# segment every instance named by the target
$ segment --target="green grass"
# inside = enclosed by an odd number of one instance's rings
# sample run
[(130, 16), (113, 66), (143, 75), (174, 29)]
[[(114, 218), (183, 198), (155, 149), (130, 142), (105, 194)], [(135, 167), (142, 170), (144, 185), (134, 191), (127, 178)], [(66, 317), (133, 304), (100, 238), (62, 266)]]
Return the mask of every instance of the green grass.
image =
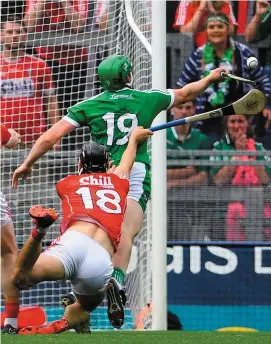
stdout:
[(140, 332), (108, 331), (106, 332), (95, 332), (90, 335), (81, 335), (71, 332), (58, 335), (38, 335), (26, 336), (2, 335), (1, 339), (3, 344), (46, 344), (55, 343), (60, 344), (64, 343), (73, 344), (109, 344), (113, 343), (118, 344), (132, 344), (136, 343), (143, 344), (214, 344), (264, 344), (271, 344), (271, 332), (245, 333), (240, 333), (197, 332), (166, 331), (156, 332)]

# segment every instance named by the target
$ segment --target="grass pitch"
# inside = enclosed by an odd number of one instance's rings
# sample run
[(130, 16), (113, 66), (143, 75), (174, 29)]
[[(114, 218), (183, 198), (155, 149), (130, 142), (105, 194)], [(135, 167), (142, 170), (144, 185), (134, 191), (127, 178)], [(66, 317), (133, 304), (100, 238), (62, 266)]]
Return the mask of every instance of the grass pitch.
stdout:
[(175, 331), (147, 332), (141, 332), (131, 331), (127, 332), (121, 331), (116, 331), (98, 332), (98, 331), (88, 335), (81, 335), (71, 332), (55, 335), (33, 335), (29, 336), (3, 335), (1, 337), (1, 342), (4, 344), (49, 344), (53, 343), (60, 344), (64, 343), (73, 344), (129, 344), (177, 344), (243, 344), (271, 344), (271, 332), (246, 333), (196, 332)]

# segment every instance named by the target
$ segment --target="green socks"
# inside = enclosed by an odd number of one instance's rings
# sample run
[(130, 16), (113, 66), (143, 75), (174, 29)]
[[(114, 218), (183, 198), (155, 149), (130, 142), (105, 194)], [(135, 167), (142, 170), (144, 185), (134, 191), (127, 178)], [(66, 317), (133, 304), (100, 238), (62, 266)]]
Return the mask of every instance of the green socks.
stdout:
[(125, 277), (125, 273), (122, 269), (118, 268), (114, 268), (114, 270), (111, 277), (115, 279), (118, 284), (119, 288), (122, 289), (122, 286), (124, 282)]

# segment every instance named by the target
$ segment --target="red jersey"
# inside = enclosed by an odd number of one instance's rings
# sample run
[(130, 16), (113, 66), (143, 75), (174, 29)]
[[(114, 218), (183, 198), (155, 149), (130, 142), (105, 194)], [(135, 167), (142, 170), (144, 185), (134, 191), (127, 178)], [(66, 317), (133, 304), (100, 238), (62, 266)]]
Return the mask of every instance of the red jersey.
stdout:
[[(173, 23), (173, 28), (177, 29), (181, 26), (185, 25), (190, 22), (200, 5), (200, 1), (181, 0), (176, 11), (174, 25)], [(208, 14), (208, 10), (202, 11), (202, 14), (199, 23), (198, 28), (194, 35), (194, 38), (196, 47), (202, 46), (206, 43), (205, 22)], [(219, 11), (225, 14), (229, 17), (229, 22), (232, 24), (237, 25), (237, 23), (231, 7), (228, 2), (224, 1)]]
[(29, 143), (36, 141), (41, 134), (46, 131), (47, 125), (43, 107), (44, 107), (43, 97), (53, 93), (55, 87), (52, 81), (51, 71), (44, 61), (38, 58), (24, 54), (14, 62), (3, 58), (3, 55), (0, 56), (1, 90), (1, 122), (8, 127), (12, 128), (22, 136), (22, 142)]
[(91, 173), (93, 174), (73, 175), (69, 176), (59, 181), (56, 186), (57, 192), (62, 201), (62, 206), (63, 218), (61, 226), (61, 235), (65, 232), (67, 226), (72, 219), (95, 223), (106, 231), (116, 250), (120, 240), (122, 224), (126, 207), (126, 199), (129, 189), (129, 182), (127, 178), (122, 178), (116, 174), (100, 173)]
[[(40, 57), (44, 59), (58, 60), (60, 64), (70, 64), (79, 63), (83, 61), (87, 61), (88, 57), (88, 53), (86, 48), (72, 48), (68, 45), (58, 45), (53, 47), (51, 46), (41, 47), (37, 47), (36, 50)], [(44, 32), (62, 30), (70, 27), (69, 23), (66, 19), (65, 12), (61, 3), (62, 2), (57, 1), (53, 2), (51, 1), (45, 4), (45, 9), (42, 20), (43, 24), (35, 27), (36, 32)], [(72, 4), (74, 12), (80, 13), (80, 17), (87, 18), (88, 12), (88, 0), (74, 0), (68, 2)], [(26, 6), (25, 13), (29, 12), (37, 2), (37, 0), (26, 0)]]

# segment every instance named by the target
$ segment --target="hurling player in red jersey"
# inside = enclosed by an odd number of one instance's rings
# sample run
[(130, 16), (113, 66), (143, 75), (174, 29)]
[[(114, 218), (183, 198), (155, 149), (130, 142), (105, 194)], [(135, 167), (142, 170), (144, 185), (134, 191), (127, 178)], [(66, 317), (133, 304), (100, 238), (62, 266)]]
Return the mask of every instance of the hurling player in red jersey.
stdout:
[[(19, 290), (11, 283), (11, 273), (14, 266), (18, 251), (13, 224), (10, 214), (9, 207), (2, 192), (0, 190), (0, 213), (1, 235), (1, 286), (5, 301), (5, 316), (4, 327), (2, 331), (4, 333), (16, 333), (18, 325), (19, 302), (20, 300)], [(0, 129), (0, 144), (9, 149), (16, 147), (20, 142), (20, 135), (15, 131), (7, 128), (1, 124)]]
[[(26, 36), (26, 32), (20, 20), (13, 16), (11, 16), (1, 23), (1, 41), (3, 44), (3, 50), (0, 56), (1, 90), (1, 120), (2, 124), (9, 126), (20, 133), (22, 140), (26, 145), (31, 146), (38, 138), (41, 134), (47, 130), (47, 124), (53, 125), (60, 119), (54, 84), (53, 83), (50, 69), (42, 59), (33, 56), (25, 54), (24, 51)], [(58, 141), (56, 146), (60, 146)]]
[(71, 175), (59, 181), (56, 187), (58, 194), (62, 201), (63, 220), (61, 226), (61, 236), (53, 242), (49, 248), (40, 255), (42, 240), (51, 224), (56, 220), (58, 216), (54, 209), (46, 209), (41, 206), (35, 206), (30, 209), (29, 213), (34, 219), (36, 226), (19, 254), (16, 264), (13, 279), (13, 283), (20, 289), (24, 289), (46, 280), (70, 280), (73, 291), (76, 297), (75, 303), (66, 307), (64, 317), (43, 327), (29, 327), (19, 330), (19, 334), (46, 334), (62, 332), (86, 322), (89, 318), (89, 314), (100, 304), (105, 295), (105, 291), (113, 271), (113, 267), (111, 259), (118, 246), (126, 205), (126, 197), (129, 190), (129, 175), (134, 162), (138, 144), (143, 143), (153, 132), (139, 127), (134, 130), (118, 167), (113, 167), (106, 172), (109, 166), (109, 156), (104, 146), (94, 142), (84, 145), (79, 156), (78, 167), (78, 175)]

